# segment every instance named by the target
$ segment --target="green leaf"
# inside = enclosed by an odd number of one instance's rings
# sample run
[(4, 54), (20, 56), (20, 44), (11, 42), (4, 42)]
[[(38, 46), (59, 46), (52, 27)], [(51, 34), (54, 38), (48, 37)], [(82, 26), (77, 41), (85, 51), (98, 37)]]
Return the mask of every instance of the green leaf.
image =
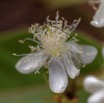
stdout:
[(40, 84), (42, 85), (34, 86), (36, 85), (31, 86), (18, 88), (16, 89), (17, 88), (13, 89), (5, 90), (0, 91), (0, 103), (56, 103), (54, 100), (53, 95), (54, 94), (50, 92), (49, 87), (48, 89), (45, 85), (44, 87), (44, 84)]
[[(5, 35), (0, 37), (0, 88), (18, 87), (32, 84), (36, 84), (42, 82), (43, 82), (43, 80), (42, 75), (32, 73), (30, 74), (25, 75), (21, 74), (20, 73), (16, 71), (15, 66), (16, 62), (18, 61), (20, 57), (13, 56), (13, 53), (21, 54), (28, 53), (30, 52), (29, 48), (28, 48), (28, 43), (23, 44), (19, 43), (18, 41), (19, 39), (23, 39), (29, 36), (27, 31), (23, 30), (25, 31), (21, 30), (23, 31), (10, 32), (9, 35), (5, 34)], [(31, 44), (33, 43), (29, 43), (30, 44)], [(30, 36), (32, 36), (31, 34)]]
[(78, 103), (87, 103), (87, 101), (89, 94), (82, 89), (81, 89), (77, 91), (78, 99), (79, 99)]

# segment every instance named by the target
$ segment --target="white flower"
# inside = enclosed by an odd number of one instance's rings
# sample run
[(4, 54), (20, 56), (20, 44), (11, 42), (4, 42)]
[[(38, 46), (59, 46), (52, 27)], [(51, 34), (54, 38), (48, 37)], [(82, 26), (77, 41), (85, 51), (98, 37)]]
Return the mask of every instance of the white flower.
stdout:
[(98, 28), (103, 27), (104, 27), (104, 0), (89, 0), (93, 2), (93, 4), (96, 3), (94, 4), (99, 4), (99, 7), (97, 8), (94, 6), (92, 7), (96, 8), (96, 11), (94, 17), (93, 15), (93, 20), (91, 21), (91, 25), (92, 25)]
[(47, 67), (49, 71), (49, 84), (52, 91), (56, 93), (60, 93), (64, 92), (68, 84), (68, 80), (67, 75), (71, 78), (73, 79), (80, 74), (80, 69), (79, 71), (80, 64), (88, 64), (92, 62), (95, 58), (97, 54), (97, 50), (94, 47), (86, 45), (79, 45), (75, 42), (78, 40), (74, 37), (71, 38), (70, 36), (71, 32), (75, 29), (80, 21), (80, 19), (74, 21), (72, 25), (68, 26), (67, 23), (67, 21), (63, 19), (61, 20), (59, 20), (59, 16), (58, 11), (56, 17), (55, 21), (52, 21), (47, 18), (47, 23), (44, 23), (44, 25), (35, 24), (30, 27), (29, 32), (33, 34), (34, 38), (31, 40), (37, 42), (37, 47), (30, 46), (33, 52), (29, 54), (21, 59), (19, 61), (16, 65), (16, 69), (20, 72), (24, 74), (30, 73), (34, 71), (38, 70), (43, 66), (47, 66)]
[(84, 81), (84, 86), (85, 90), (89, 92), (89, 93), (93, 93), (92, 94), (88, 99), (87, 103), (104, 103), (104, 80), (97, 79), (95, 76), (89, 76), (85, 78)]

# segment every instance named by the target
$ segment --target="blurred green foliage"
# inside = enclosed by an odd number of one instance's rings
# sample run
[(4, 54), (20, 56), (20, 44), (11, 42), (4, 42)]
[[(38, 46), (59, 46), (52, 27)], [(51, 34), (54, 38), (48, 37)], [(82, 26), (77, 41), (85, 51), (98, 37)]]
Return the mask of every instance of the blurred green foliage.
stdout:
[(30, 36), (32, 35), (28, 35), (27, 31), (23, 30), (21, 30), (19, 31), (9, 32), (1, 35), (0, 38), (0, 103), (50, 103), (48, 102), (53, 103), (53, 100), (51, 100), (52, 93), (51, 92), (49, 89), (49, 87), (43, 84), (44, 79), (43, 81), (42, 75), (32, 73), (32, 74), (23, 75), (17, 72), (15, 68), (15, 65), (18, 60), (21, 57), (17, 57), (12, 55), (14, 52), (18, 54), (28, 53), (30, 52), (28, 47), (28, 43), (22, 44), (18, 42), (19, 39), (23, 39), (27, 36), (31, 37)]
[[(30, 34), (25, 30), (19, 30), (21, 31), (8, 32), (0, 36), (0, 103), (7, 103), (8, 100), (8, 103), (46, 103), (52, 102), (54, 101), (49, 101), (47, 102), (43, 100), (44, 96), (48, 96), (48, 98), (51, 98), (52, 94), (48, 86), (43, 84), (44, 81), (42, 75), (41, 75), (43, 71), (41, 68), (40, 75), (38, 74), (30, 73), (32, 74), (23, 75), (17, 72), (15, 68), (15, 65), (17, 61), (18, 61), (20, 57), (17, 57), (12, 55), (13, 53), (22, 54), (29, 53), (30, 51), (28, 45), (37, 45), (32, 42), (28, 41), (26, 43), (22, 44), (17, 41), (19, 40), (28, 37), (32, 38), (32, 35)], [(102, 59), (101, 52), (100, 54), (101, 48), (102, 48), (100, 43), (92, 38), (86, 35), (86, 34), (79, 31), (77, 33), (79, 34), (77, 38), (79, 39), (81, 44), (87, 44), (95, 46), (98, 50), (99, 54), (97, 55), (96, 59), (93, 63), (86, 66), (85, 68), (81, 69), (81, 73), (88, 73), (93, 70), (98, 69), (99, 69), (103, 62)], [(79, 103), (85, 103), (82, 101), (85, 101), (87, 96), (85, 92), (82, 90), (80, 91), (79, 89), (78, 94), (81, 99)], [(44, 90), (43, 88), (44, 87)], [(81, 97), (82, 96), (84, 97)], [(16, 101), (18, 102), (15, 102)]]
[(45, 4), (53, 8), (63, 8), (63, 7), (76, 5), (86, 3), (84, 2), (89, 2), (86, 0), (43, 0), (43, 2), (47, 3)]

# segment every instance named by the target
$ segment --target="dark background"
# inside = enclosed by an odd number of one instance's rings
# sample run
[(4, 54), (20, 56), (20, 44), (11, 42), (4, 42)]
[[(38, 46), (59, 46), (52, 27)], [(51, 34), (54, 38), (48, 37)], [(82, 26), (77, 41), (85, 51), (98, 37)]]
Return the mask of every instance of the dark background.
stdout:
[(82, 20), (77, 29), (87, 33), (87, 34), (92, 36), (100, 41), (104, 41), (104, 28), (96, 28), (90, 25), (90, 21), (92, 20), (92, 16), (93, 16), (95, 11), (92, 8), (87, 2), (76, 5), (70, 6), (62, 6), (54, 7), (47, 3), (46, 2), (45, 0), (0, 0), (0, 32), (9, 31), (14, 29), (25, 28), (31, 27), (30, 26), (30, 25), (37, 22), (41, 24), (44, 22), (45, 22), (45, 18), (49, 15), (50, 15), (50, 18), (54, 19), (56, 11), (59, 10), (60, 14), (60, 17), (65, 17), (63, 18), (67, 19), (69, 24), (72, 23), (73, 20), (79, 18), (80, 16)]

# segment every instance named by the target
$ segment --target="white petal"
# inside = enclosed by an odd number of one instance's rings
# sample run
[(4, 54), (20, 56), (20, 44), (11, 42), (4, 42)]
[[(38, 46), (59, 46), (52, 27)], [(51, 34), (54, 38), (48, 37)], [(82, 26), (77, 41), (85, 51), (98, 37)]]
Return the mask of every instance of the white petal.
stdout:
[[(77, 59), (73, 57), (72, 60), (76, 68), (78, 68), (78, 69), (82, 67), (82, 63), (80, 61), (78, 61), (79, 60), (79, 55), (76, 54), (77, 57)], [(78, 60), (77, 60), (78, 59)]]
[(103, 59), (104, 57), (104, 47), (103, 45), (102, 51)]
[(97, 54), (97, 49), (95, 47), (87, 45), (81, 45), (82, 50), (83, 52), (81, 56), (80, 54), (80, 58), (81, 60), (84, 64), (88, 64), (92, 62), (95, 58)]
[(79, 53), (80, 51), (80, 46), (78, 44), (71, 42), (67, 42), (67, 44), (69, 48), (72, 53), (74, 52), (75, 53)]
[(84, 79), (84, 84), (83, 82), (85, 90), (91, 93), (94, 93), (102, 89), (104, 89), (104, 81), (102, 81), (93, 76), (89, 76)]
[(97, 92), (88, 98), (88, 102), (86, 103), (104, 103), (104, 89), (102, 90)]
[(16, 65), (16, 69), (21, 73), (25, 74), (30, 73), (41, 68), (44, 64), (46, 61), (48, 57), (47, 55), (46, 55), (42, 52), (35, 52), (37, 53), (32, 53), (26, 56), (21, 58), (17, 63)]
[(104, 25), (104, 24), (99, 22), (96, 20), (97, 21), (94, 20), (90, 22), (91, 25), (96, 27), (99, 28), (103, 27)]
[(67, 42), (67, 44), (69, 48), (69, 54), (71, 58), (74, 63), (75, 67), (80, 68), (81, 68), (82, 64), (80, 61), (79, 55), (81, 54), (82, 50), (81, 46), (80, 45), (73, 42)]
[(56, 93), (60, 93), (64, 92), (68, 84), (68, 81), (66, 72), (64, 67), (60, 59), (57, 58), (57, 59), (52, 60), (49, 64), (49, 84), (52, 91)]
[(76, 68), (73, 62), (69, 60), (67, 55), (65, 54), (62, 59), (67, 72), (70, 77), (70, 78), (74, 79), (75, 77), (79, 75), (80, 71), (80, 70)]
[(99, 5), (99, 7), (96, 12), (94, 16), (93, 17), (93, 21), (91, 21), (91, 25), (92, 25), (99, 28), (104, 27), (104, 1), (103, 3)]

